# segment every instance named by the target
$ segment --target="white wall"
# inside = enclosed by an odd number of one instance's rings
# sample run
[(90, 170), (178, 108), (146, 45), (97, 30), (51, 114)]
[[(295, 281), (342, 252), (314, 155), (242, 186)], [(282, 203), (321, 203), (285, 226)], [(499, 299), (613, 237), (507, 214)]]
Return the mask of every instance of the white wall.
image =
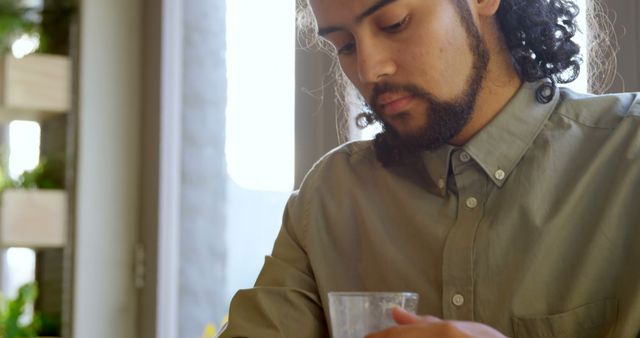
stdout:
[(135, 338), (136, 320), (135, 292), (132, 271), (135, 238), (138, 226), (139, 185), (138, 180), (139, 155), (140, 45), (140, 15), (141, 6), (139, 0), (84, 0), (81, 4), (80, 42), (77, 195), (75, 265), (74, 272), (73, 337), (82, 338)]

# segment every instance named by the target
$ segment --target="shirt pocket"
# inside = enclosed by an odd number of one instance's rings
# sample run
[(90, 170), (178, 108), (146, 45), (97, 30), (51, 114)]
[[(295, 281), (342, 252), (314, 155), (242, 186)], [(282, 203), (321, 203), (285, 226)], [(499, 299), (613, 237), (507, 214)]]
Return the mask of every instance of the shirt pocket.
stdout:
[(615, 323), (618, 311), (618, 302), (613, 298), (604, 300), (580, 306), (571, 310), (564, 312), (547, 316), (533, 317), (514, 317), (513, 322), (515, 338), (588, 338), (605, 337), (609, 334)]

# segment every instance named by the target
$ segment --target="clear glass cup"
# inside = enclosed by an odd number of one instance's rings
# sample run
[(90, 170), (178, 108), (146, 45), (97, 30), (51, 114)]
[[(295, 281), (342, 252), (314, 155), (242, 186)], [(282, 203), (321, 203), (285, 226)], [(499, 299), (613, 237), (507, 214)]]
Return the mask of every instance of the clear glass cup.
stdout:
[(371, 333), (380, 331), (395, 325), (391, 312), (394, 307), (399, 307), (413, 313), (417, 311), (419, 296), (417, 293), (405, 292), (328, 292), (332, 338), (362, 338)]

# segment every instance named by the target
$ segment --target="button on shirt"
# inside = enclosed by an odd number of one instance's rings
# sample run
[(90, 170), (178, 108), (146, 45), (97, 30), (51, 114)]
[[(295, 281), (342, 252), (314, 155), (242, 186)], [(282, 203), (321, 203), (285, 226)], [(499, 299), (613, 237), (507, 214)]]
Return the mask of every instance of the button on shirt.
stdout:
[(536, 83), (525, 83), (508, 105), (463, 147), (444, 146), (393, 166), (381, 167), (370, 142), (355, 142), (342, 146), (321, 159), (308, 174), (300, 190), (292, 195), (285, 211), (284, 222), (271, 255), (267, 258), (254, 288), (238, 292), (231, 303), (229, 325), (220, 337), (329, 337), (328, 291), (411, 291), (421, 294), (418, 312), (448, 319), (483, 322), (512, 337), (636, 337), (640, 330), (640, 120), (640, 104), (635, 94), (588, 96), (560, 88), (549, 104), (535, 102)]

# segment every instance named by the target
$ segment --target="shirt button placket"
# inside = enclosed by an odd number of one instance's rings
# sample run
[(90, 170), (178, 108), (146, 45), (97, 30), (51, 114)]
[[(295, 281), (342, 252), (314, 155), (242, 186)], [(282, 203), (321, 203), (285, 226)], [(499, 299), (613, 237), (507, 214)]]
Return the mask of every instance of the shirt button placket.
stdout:
[(442, 293), (443, 317), (460, 320), (473, 320), (474, 302), (473, 298), (474, 262), (473, 253), (476, 230), (483, 215), (486, 188), (486, 184), (490, 181), (482, 169), (466, 151), (462, 150), (454, 155), (451, 160), (453, 173), (452, 178), (457, 188), (456, 194), (458, 203), (457, 218), (446, 239), (443, 255), (443, 288)]

